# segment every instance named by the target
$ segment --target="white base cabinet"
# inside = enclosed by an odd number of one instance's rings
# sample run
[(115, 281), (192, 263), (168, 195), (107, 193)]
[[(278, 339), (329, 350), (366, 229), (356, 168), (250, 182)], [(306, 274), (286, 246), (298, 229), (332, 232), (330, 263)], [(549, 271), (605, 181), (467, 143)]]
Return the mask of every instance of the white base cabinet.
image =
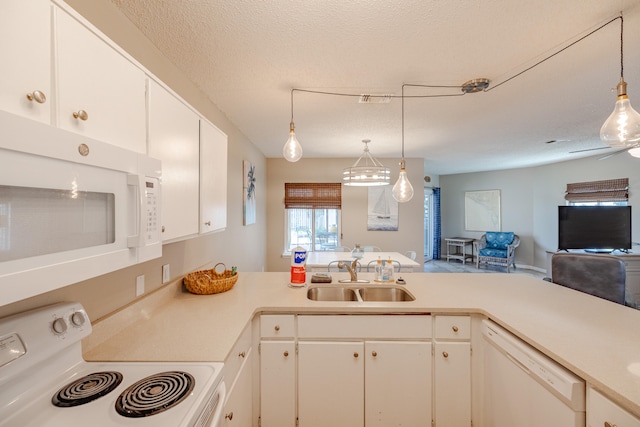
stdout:
[(261, 341), (260, 346), (260, 375), (261, 427), (296, 427), (296, 364), (295, 343), (292, 339), (287, 341)]
[(328, 426), (343, 427), (364, 427), (364, 342), (299, 342), (298, 367), (298, 414), (300, 427), (324, 427)]
[(229, 427), (252, 427), (252, 369), (251, 362), (253, 356), (250, 348), (243, 358), (245, 359), (242, 364), (234, 383), (232, 385), (224, 406), (225, 422), (224, 426)]
[(587, 387), (587, 427), (640, 427), (640, 420), (625, 410), (618, 406), (593, 388)]

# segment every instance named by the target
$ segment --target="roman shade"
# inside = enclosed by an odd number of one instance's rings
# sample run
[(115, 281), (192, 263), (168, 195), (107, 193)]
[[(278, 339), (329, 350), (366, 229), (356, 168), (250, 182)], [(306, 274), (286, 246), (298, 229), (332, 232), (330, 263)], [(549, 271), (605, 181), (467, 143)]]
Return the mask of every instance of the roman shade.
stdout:
[(285, 183), (285, 209), (341, 209), (341, 183)]
[(566, 190), (565, 199), (570, 202), (628, 202), (628, 191), (629, 181), (627, 177), (618, 179), (595, 181), (576, 183), (569, 183)]

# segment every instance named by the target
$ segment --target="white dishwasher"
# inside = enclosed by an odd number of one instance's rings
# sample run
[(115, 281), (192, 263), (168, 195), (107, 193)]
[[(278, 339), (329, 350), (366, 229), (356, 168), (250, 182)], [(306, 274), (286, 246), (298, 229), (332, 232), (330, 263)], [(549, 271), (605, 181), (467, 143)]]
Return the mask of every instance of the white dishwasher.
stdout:
[(585, 384), (583, 380), (565, 368), (491, 321), (484, 320), (482, 325), (483, 337), (488, 345), (484, 345), (484, 405), (483, 418), (485, 427), (585, 427)]

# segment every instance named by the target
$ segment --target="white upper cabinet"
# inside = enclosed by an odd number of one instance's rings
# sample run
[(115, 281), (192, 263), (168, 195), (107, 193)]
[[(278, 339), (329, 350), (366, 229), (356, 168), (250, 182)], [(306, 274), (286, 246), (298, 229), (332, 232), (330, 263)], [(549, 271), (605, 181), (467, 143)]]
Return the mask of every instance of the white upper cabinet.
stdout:
[[(54, 75), (57, 86), (58, 124), (61, 128), (88, 136), (123, 148), (142, 153), (146, 153), (145, 100), (145, 73), (87, 27), (83, 25), (60, 8), (54, 7), (56, 43), (55, 52), (57, 69)], [(16, 34), (25, 33), (24, 29)]]
[(227, 136), (218, 129), (204, 120), (200, 120), (200, 224), (199, 233), (206, 233), (225, 229), (227, 221)]
[(162, 216), (163, 242), (198, 234), (199, 228), (199, 116), (172, 94), (153, 80), (149, 79), (148, 96), (149, 128), (149, 155), (162, 161)]
[(51, 8), (49, 0), (31, 0), (27, 1), (0, 1), (0, 57), (2, 58), (0, 68), (0, 109), (49, 124), (51, 120), (51, 103), (52, 99), (51, 88)]

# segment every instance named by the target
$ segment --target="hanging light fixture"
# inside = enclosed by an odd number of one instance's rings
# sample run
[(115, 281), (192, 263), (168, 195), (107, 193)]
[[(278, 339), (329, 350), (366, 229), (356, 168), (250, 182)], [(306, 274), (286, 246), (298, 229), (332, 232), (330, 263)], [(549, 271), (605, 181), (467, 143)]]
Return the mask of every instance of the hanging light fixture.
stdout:
[(343, 184), (347, 186), (373, 186), (388, 185), (390, 182), (390, 170), (384, 166), (370, 154), (368, 147), (370, 140), (366, 139), (362, 141), (365, 145), (363, 153), (354, 165), (343, 170)]
[(283, 155), (286, 160), (292, 162), (297, 162), (302, 156), (303, 152), (302, 147), (298, 141), (295, 132), (294, 128), (293, 111), (293, 88), (291, 91), (291, 114), (290, 131), (290, 135), (288, 139), (283, 148)]
[(626, 91), (627, 84), (624, 80), (623, 73), (624, 69), (623, 60), (623, 18), (620, 14), (621, 27), (620, 44), (620, 52), (621, 68), (620, 81), (617, 86), (617, 99), (613, 112), (603, 125), (600, 131), (601, 140), (610, 147), (619, 148), (632, 147), (636, 145), (640, 142), (640, 114), (632, 108), (628, 97)]
[(402, 86), (401, 98), (402, 112), (402, 159), (400, 163), (400, 170), (399, 177), (392, 189), (392, 194), (395, 200), (401, 203), (410, 201), (412, 199), (414, 192), (413, 188), (408, 178), (405, 165), (404, 152), (404, 83)]

